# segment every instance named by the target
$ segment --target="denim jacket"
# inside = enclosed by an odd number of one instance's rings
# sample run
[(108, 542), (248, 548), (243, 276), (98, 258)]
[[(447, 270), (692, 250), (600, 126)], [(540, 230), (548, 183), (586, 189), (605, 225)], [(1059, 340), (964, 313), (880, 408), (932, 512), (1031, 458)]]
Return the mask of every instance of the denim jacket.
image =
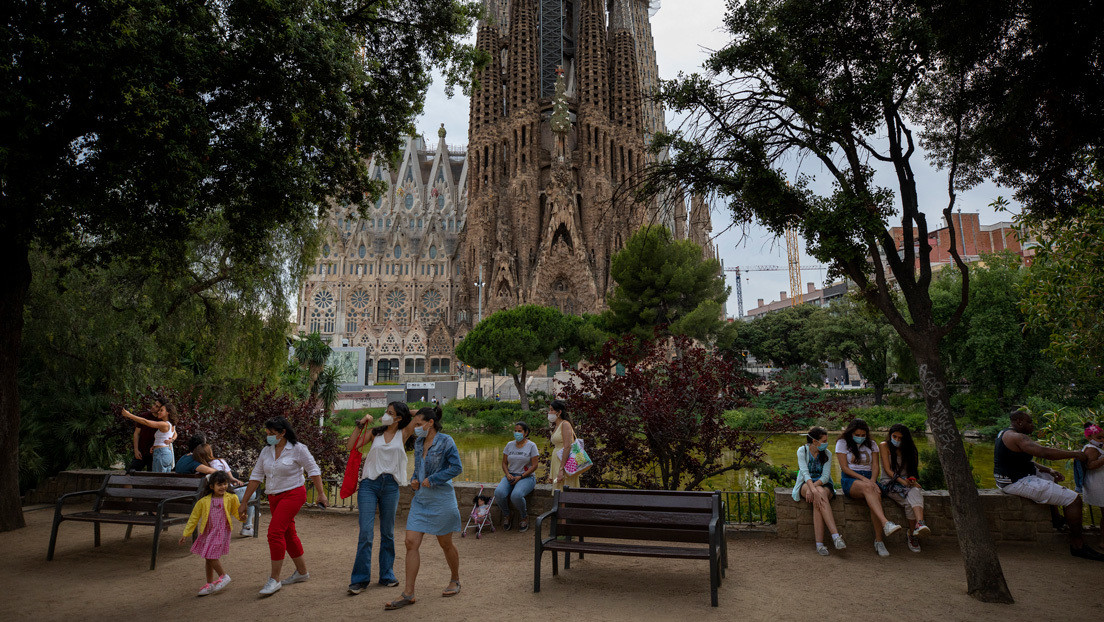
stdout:
[(794, 486), (791, 493), (793, 500), (797, 501), (801, 501), (802, 497), (800, 492), (801, 488), (806, 481), (819, 481), (823, 484), (831, 483), (831, 460), (822, 465), (822, 472), (819, 478), (814, 479), (811, 475), (809, 465), (808, 445), (803, 445), (797, 449), (798, 475)]
[(414, 472), (411, 482), (428, 479), (431, 485), (435, 486), (448, 483), (455, 477), (461, 474), (463, 470), (458, 449), (453, 439), (449, 435), (438, 432), (423, 461), (424, 438), (415, 439), (414, 452), (415, 459)]

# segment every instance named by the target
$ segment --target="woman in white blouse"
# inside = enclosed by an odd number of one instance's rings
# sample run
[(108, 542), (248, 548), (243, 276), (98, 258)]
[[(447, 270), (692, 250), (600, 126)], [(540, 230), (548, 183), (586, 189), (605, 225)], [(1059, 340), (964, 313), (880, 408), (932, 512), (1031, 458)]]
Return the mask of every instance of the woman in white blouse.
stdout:
[[(305, 581), (309, 576), (303, 556), (303, 547), (296, 532), (294, 518), (306, 501), (304, 471), (310, 477), (317, 492), (317, 503), (325, 508), (328, 501), (323, 488), (320, 470), (307, 447), (297, 442), (295, 433), (283, 416), (266, 420), (267, 442), (251, 474), (244, 498), (250, 498), (263, 480), (269, 504), (271, 516), (267, 534), (271, 563), (271, 574), (259, 593), (266, 596), (278, 591), (282, 586)], [(283, 581), (279, 579), (285, 553), (291, 557), (296, 569), (293, 574)], [(246, 508), (243, 503), (239, 516), (243, 523), (246, 518)]]
[(348, 590), (350, 594), (359, 594), (370, 584), (371, 574), (370, 569), (377, 507), (380, 520), (379, 528), (381, 539), (379, 551), (378, 574), (380, 586), (393, 587), (400, 585), (393, 571), (395, 556), (394, 526), (400, 492), (398, 487), (408, 485), (406, 443), (412, 440), (413, 430), (412, 417), (407, 404), (397, 401), (389, 404), (377, 428), (366, 428), (374, 419), (368, 414), (356, 423), (357, 431), (346, 444), (349, 450), (357, 449), (368, 454), (363, 462), (357, 494), (359, 518), (359, 533), (357, 549)]

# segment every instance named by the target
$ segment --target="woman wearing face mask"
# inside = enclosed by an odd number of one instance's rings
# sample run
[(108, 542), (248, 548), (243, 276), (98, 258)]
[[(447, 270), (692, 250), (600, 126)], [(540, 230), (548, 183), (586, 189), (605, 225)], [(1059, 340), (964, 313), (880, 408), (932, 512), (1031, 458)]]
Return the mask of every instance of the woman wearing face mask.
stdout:
[(370, 583), (370, 567), (373, 544), (376, 508), (379, 508), (381, 545), (379, 552), (379, 584), (391, 588), (400, 584), (392, 571), (395, 558), (394, 525), (399, 498), (399, 486), (408, 483), (406, 444), (413, 436), (412, 416), (406, 403), (396, 401), (389, 404), (377, 428), (366, 428), (373, 418), (369, 415), (357, 422), (357, 432), (351, 436), (347, 444), (349, 450), (357, 449), (368, 453), (363, 462), (357, 494), (359, 521), (359, 536), (355, 559), (348, 590), (350, 594), (360, 594)]
[(792, 492), (792, 498), (797, 502), (803, 498), (813, 506), (814, 528), (817, 553), (825, 557), (830, 553), (824, 543), (824, 533), (826, 525), (832, 536), (833, 544), (836, 549), (845, 549), (846, 545), (836, 526), (830, 502), (835, 496), (831, 475), (830, 456), (828, 452), (828, 433), (823, 427), (812, 427), (807, 434), (806, 443), (797, 449), (798, 477)]
[[(298, 442), (294, 431), (284, 417), (275, 417), (265, 422), (267, 446), (263, 449), (253, 470), (243, 498), (249, 499), (264, 481), (271, 514), (267, 535), (270, 552), (271, 568), (270, 576), (260, 591), (260, 595), (269, 596), (284, 586), (308, 580), (309, 576), (303, 556), (303, 548), (296, 531), (294, 519), (306, 501), (304, 470), (311, 479), (317, 494), (317, 503), (325, 508), (328, 501), (323, 488), (320, 470), (307, 447)], [(283, 581), (279, 579), (285, 553), (290, 556), (296, 568), (293, 574)], [(247, 516), (244, 503), (239, 510), (239, 519), (244, 522)]]
[(903, 507), (911, 527), (905, 531), (909, 549), (916, 553), (920, 553), (919, 537), (930, 534), (930, 529), (924, 522), (924, 514), (922, 489), (918, 481), (918, 451), (908, 428), (901, 424), (894, 424), (889, 430), (887, 440), (879, 443), (882, 471), (879, 484), (886, 496), (892, 499)]
[(415, 472), (410, 482), (415, 491), (407, 518), (405, 540), (406, 551), (405, 568), (405, 588), (400, 599), (385, 604), (385, 610), (398, 609), (415, 603), (415, 585), (420, 566), (420, 547), (425, 534), (436, 536), (451, 572), (451, 579), (441, 596), (454, 596), (460, 593), (459, 568), (459, 554), (452, 538), (452, 533), (461, 530), (461, 518), (452, 480), (463, 471), (457, 446), (450, 436), (441, 432), (441, 408), (420, 408), (413, 417), (414, 435)]
[(528, 528), (526, 496), (535, 489), (535, 474), (539, 460), (539, 451), (535, 443), (528, 439), (530, 431), (529, 425), (520, 421), (514, 424), (514, 440), (508, 443), (504, 449), (501, 467), (505, 475), (496, 488), (494, 496), (502, 512), (502, 528), (507, 531), (511, 529), (509, 504), (511, 500), (519, 513), (519, 532), (525, 532)]
[[(1087, 440), (1083, 449), (1088, 459), (1084, 464), (1083, 501), (1084, 505), (1104, 508), (1104, 429), (1097, 423), (1086, 423), (1084, 427), (1084, 434)], [(1101, 530), (1101, 538), (1100, 545), (1104, 548), (1104, 530)]]
[(550, 474), (553, 480), (553, 490), (562, 490), (565, 484), (571, 487), (580, 487), (580, 475), (568, 476), (563, 467), (562, 455), (571, 447), (575, 440), (575, 435), (564, 402), (560, 400), (554, 400), (549, 406), (548, 420), (553, 427), (553, 431), (550, 440), (552, 444), (552, 452)]
[(871, 519), (874, 526), (874, 547), (879, 556), (885, 557), (889, 555), (882, 538), (900, 530), (900, 526), (886, 519), (881, 505), (881, 490), (876, 483), (880, 465), (879, 461), (875, 456), (879, 451), (878, 446), (871, 440), (869, 428), (863, 419), (854, 419), (845, 430), (835, 445), (835, 452), (841, 468), (841, 486), (845, 495), (858, 500), (865, 500), (870, 509)]

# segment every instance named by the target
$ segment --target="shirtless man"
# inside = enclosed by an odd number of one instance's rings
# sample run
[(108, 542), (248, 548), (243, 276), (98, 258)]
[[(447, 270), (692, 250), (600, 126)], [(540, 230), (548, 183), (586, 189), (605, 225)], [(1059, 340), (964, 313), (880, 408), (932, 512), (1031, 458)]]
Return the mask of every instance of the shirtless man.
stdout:
[(1070, 534), (1070, 551), (1073, 556), (1096, 561), (1104, 561), (1104, 555), (1085, 545), (1082, 536), (1082, 501), (1077, 492), (1057, 484), (1065, 478), (1061, 473), (1033, 461), (1032, 457), (1048, 460), (1074, 459), (1084, 461), (1088, 458), (1083, 451), (1069, 451), (1046, 447), (1038, 444), (1028, 436), (1036, 429), (1030, 414), (1026, 409), (1019, 409), (1010, 414), (1011, 427), (1004, 430), (997, 436), (994, 449), (994, 474), (997, 485), (1004, 493), (1027, 498), (1037, 503), (1063, 507)]

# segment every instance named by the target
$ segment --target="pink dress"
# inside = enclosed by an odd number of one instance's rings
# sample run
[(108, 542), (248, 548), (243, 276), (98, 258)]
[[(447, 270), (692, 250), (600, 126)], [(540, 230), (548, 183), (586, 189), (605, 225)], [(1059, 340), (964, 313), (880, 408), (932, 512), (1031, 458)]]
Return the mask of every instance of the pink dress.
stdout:
[(191, 552), (206, 559), (218, 559), (228, 554), (231, 537), (231, 529), (224, 507), (222, 497), (212, 497), (210, 509), (206, 528), (192, 545)]

